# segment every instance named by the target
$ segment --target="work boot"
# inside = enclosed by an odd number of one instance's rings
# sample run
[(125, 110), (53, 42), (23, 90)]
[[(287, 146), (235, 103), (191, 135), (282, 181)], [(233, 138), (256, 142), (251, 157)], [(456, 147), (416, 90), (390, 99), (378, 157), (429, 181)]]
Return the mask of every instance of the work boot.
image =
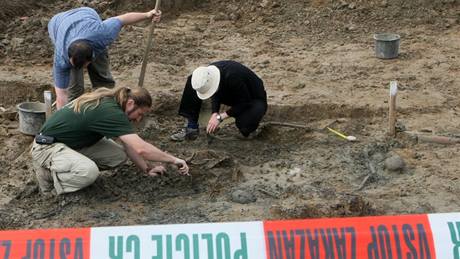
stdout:
[(52, 191), (54, 189), (53, 180), (51, 173), (49, 170), (44, 168), (40, 166), (34, 168), (37, 181), (41, 192), (44, 193), (48, 193)]
[(176, 141), (191, 140), (196, 140), (199, 134), (199, 129), (195, 129), (187, 127), (184, 128), (182, 128), (177, 132), (170, 136), (171, 140)]

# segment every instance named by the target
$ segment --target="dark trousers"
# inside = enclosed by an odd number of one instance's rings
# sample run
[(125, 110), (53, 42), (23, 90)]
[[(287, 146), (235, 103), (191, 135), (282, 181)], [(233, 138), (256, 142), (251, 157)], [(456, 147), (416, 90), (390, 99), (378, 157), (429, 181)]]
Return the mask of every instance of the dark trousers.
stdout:
[[(251, 132), (255, 131), (258, 127), (260, 122), (265, 114), (267, 110), (267, 101), (255, 99), (250, 102), (233, 105), (231, 109), (238, 112), (235, 116), (235, 123), (237, 127), (243, 136), (247, 137)], [(180, 105), (179, 111), (179, 115), (180, 115), (193, 122), (198, 122), (202, 101), (197, 95), (195, 90), (191, 87), (191, 77), (189, 76), (185, 87), (183, 93)]]
[[(109, 53), (105, 52), (96, 57), (88, 66), (87, 68), (90, 80), (93, 88), (103, 87), (114, 88), (115, 82), (110, 71), (110, 64), (108, 54)], [(77, 98), (84, 93), (84, 68), (77, 69), (72, 67), (70, 74), (70, 78), (68, 90), (68, 100), (69, 102)]]

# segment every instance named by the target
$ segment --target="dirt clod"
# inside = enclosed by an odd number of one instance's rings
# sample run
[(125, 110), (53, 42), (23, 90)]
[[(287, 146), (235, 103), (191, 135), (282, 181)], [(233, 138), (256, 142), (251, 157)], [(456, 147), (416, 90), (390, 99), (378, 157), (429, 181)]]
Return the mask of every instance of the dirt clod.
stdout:
[(256, 201), (257, 199), (253, 194), (247, 191), (243, 190), (234, 190), (231, 195), (231, 199), (232, 201), (237, 203), (246, 204), (251, 203)]
[(404, 169), (406, 165), (404, 160), (403, 159), (403, 158), (398, 155), (392, 155), (392, 156), (386, 159), (385, 160), (384, 162), (385, 168), (391, 171), (400, 171)]

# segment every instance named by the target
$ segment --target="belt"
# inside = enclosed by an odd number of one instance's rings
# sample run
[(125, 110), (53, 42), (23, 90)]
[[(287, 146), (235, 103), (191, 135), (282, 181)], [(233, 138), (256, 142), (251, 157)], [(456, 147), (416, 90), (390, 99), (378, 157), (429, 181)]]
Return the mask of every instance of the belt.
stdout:
[(40, 133), (35, 136), (35, 141), (37, 144), (46, 145), (50, 145), (54, 143), (55, 143), (56, 139), (54, 137), (50, 136), (42, 135), (44, 134)]

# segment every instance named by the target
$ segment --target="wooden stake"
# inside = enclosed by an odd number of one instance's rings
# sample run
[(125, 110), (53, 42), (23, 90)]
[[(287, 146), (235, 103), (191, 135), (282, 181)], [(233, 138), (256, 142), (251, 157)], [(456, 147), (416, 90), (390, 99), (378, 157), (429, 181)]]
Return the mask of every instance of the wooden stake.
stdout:
[[(144, 54), (143, 60), (141, 68), (141, 71), (138, 84), (139, 87), (143, 87), (146, 69), (148, 58), (150, 50), (152, 44), (152, 40), (155, 26), (155, 22), (151, 22), (151, 24), (148, 37), (146, 48)], [(156, 0), (155, 8), (155, 12), (159, 10), (161, 0)]]
[(51, 91), (46, 90), (45, 92), (44, 90), (44, 100), (46, 108), (46, 114), (45, 112), (46, 120), (47, 118), (48, 120), (52, 113), (52, 96)]
[(398, 88), (397, 87), (397, 82), (395, 81), (391, 81), (390, 84), (390, 92), (389, 111), (389, 128), (388, 135), (395, 137), (396, 135), (396, 130), (395, 126), (396, 122), (396, 97)]

